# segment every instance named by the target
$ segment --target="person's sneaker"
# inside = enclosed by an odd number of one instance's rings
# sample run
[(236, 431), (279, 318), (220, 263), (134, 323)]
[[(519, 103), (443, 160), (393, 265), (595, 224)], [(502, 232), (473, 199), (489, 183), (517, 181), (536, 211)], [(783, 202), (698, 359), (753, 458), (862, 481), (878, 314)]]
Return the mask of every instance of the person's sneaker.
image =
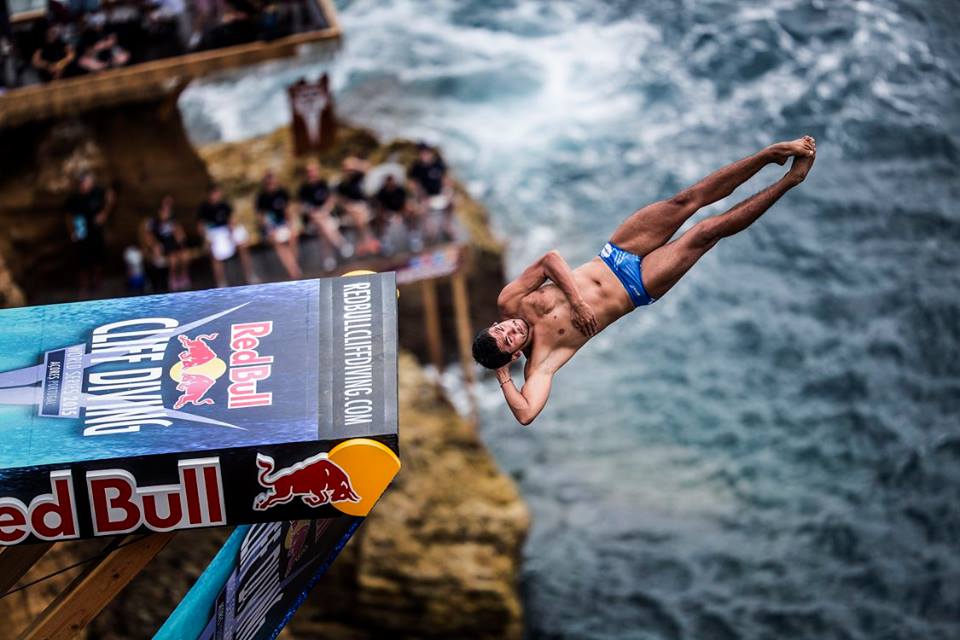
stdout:
[(337, 266), (337, 260), (332, 256), (327, 256), (323, 261), (323, 269), (327, 272), (331, 272), (335, 270)]
[(351, 258), (354, 254), (354, 248), (352, 244), (348, 242), (344, 242), (344, 244), (339, 247), (339, 252), (342, 258), (347, 259)]

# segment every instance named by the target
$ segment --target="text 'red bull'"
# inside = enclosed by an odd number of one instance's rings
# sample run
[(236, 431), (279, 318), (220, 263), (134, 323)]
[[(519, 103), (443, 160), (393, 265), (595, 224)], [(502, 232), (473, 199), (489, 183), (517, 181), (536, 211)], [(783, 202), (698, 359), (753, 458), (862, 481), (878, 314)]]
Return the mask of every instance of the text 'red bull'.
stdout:
[(112, 535), (132, 532), (142, 526), (158, 532), (226, 524), (226, 517), (219, 457), (182, 460), (178, 462), (179, 484), (139, 487), (133, 474), (123, 469), (110, 469), (87, 472), (86, 478), (94, 535)]
[[(131, 532), (141, 527), (160, 532), (177, 529), (221, 525), (226, 524), (226, 516), (219, 457), (182, 460), (178, 462), (179, 484), (139, 487), (133, 474), (123, 469), (106, 469), (86, 472), (86, 482), (94, 535), (113, 535)], [(18, 544), (31, 535), (40, 540), (51, 541), (79, 538), (80, 526), (71, 470), (50, 471), (50, 492), (36, 496), (28, 502), (14, 497), (0, 497), (0, 546)]]
[(258, 384), (271, 376), (273, 356), (264, 356), (257, 351), (261, 338), (271, 334), (273, 329), (272, 321), (232, 324), (230, 342), (231, 350), (229, 379), (231, 383), (228, 388), (228, 408), (242, 408), (272, 405), (272, 393), (258, 391)]
[(256, 463), (259, 469), (258, 482), (268, 490), (255, 498), (253, 508), (259, 511), (264, 511), (275, 505), (288, 503), (299, 496), (303, 503), (312, 507), (318, 507), (329, 503), (346, 502), (359, 502), (361, 498), (353, 489), (350, 478), (346, 471), (327, 457), (327, 453), (321, 452), (288, 468), (276, 472), (273, 457), (258, 453)]

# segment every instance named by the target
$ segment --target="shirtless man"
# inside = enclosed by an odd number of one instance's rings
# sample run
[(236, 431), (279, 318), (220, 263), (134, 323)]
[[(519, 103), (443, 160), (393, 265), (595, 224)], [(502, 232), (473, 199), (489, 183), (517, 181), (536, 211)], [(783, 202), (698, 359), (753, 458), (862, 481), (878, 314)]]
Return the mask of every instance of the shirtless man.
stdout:
[[(573, 270), (555, 250), (547, 253), (502, 290), (497, 301), (502, 320), (479, 332), (473, 344), (473, 357), (486, 368), (495, 369), (503, 394), (517, 421), (528, 426), (546, 405), (554, 375), (591, 337), (637, 307), (650, 304), (667, 293), (698, 260), (721, 239), (740, 232), (754, 222), (787, 191), (803, 182), (815, 159), (815, 141), (810, 135), (793, 141), (774, 144), (761, 151), (721, 169), (670, 198), (639, 209), (615, 230), (599, 256)], [(775, 183), (723, 213), (698, 222), (676, 240), (669, 241), (680, 226), (700, 208), (724, 198), (769, 163), (783, 164), (793, 155), (792, 168)], [(516, 389), (508, 367), (523, 353), (526, 357), (523, 388)]]

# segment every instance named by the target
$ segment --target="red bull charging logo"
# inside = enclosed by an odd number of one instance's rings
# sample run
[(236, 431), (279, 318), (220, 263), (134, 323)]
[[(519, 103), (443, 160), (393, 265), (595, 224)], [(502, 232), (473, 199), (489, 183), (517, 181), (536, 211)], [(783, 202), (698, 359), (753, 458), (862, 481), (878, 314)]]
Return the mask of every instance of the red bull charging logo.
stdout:
[(308, 506), (315, 507), (338, 502), (360, 502), (362, 497), (354, 491), (350, 477), (344, 469), (329, 459), (327, 452), (321, 452), (287, 468), (277, 471), (272, 457), (262, 454), (257, 455), (256, 464), (259, 469), (258, 481), (267, 491), (257, 496), (254, 501), (253, 508), (258, 511), (264, 511), (278, 504), (286, 504), (298, 497)]
[(228, 376), (230, 383), (227, 389), (227, 408), (232, 409), (272, 405), (272, 393), (260, 389), (258, 385), (271, 377), (273, 357), (259, 353), (260, 339), (273, 333), (273, 321), (231, 324), (229, 364), (219, 357), (211, 343), (218, 338), (218, 333), (199, 334), (192, 338), (184, 334), (176, 336), (183, 350), (178, 354), (178, 362), (171, 367), (169, 375), (177, 384), (176, 388), (180, 393), (172, 408), (178, 410), (189, 404), (197, 406), (216, 404), (207, 394), (219, 378), (229, 371)]
[(178, 354), (179, 360), (170, 370), (170, 377), (178, 383), (176, 389), (181, 392), (173, 407), (177, 411), (188, 404), (197, 405), (214, 405), (214, 400), (205, 396), (214, 385), (217, 379), (226, 372), (227, 366), (208, 343), (218, 337), (217, 333), (199, 334), (192, 339), (185, 335), (179, 335), (178, 340), (184, 349)]

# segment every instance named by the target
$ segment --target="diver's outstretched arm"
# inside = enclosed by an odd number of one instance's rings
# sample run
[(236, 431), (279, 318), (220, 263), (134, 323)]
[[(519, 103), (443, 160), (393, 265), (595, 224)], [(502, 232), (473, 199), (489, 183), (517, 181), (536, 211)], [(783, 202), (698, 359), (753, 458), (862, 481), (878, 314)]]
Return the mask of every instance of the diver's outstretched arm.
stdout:
[(521, 390), (517, 389), (513, 383), (508, 365), (496, 370), (496, 374), (505, 398), (516, 419), (523, 425), (529, 425), (543, 409), (549, 396), (553, 377), (553, 373), (534, 372), (527, 378)]

